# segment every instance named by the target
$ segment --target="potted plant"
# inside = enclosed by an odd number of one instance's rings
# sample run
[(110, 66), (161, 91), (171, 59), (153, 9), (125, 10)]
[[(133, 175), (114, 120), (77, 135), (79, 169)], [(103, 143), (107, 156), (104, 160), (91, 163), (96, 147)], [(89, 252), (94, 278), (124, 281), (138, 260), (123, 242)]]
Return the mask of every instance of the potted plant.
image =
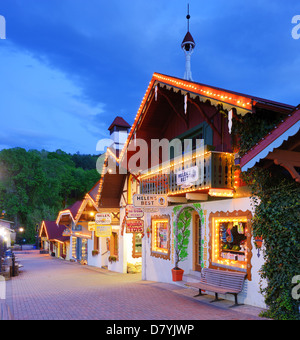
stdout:
[(192, 213), (193, 209), (191, 208), (187, 208), (181, 212), (178, 218), (177, 223), (174, 227), (174, 236), (175, 262), (175, 266), (172, 270), (172, 277), (173, 281), (182, 281), (184, 270), (178, 267), (180, 261), (184, 261), (188, 256), (188, 252), (187, 252), (189, 241), (190, 233), (191, 233), (190, 229), (190, 225), (192, 217)]

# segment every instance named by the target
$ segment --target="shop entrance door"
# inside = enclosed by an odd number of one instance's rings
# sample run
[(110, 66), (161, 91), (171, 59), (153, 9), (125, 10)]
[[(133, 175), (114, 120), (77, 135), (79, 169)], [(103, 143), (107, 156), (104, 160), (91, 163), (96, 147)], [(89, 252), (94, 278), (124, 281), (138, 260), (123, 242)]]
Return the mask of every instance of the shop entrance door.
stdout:
[(82, 239), (78, 237), (77, 239), (76, 250), (76, 256), (77, 260), (81, 260), (82, 254)]
[(201, 271), (202, 267), (201, 268), (202, 258), (202, 253), (201, 249), (202, 249), (201, 229), (201, 221), (199, 216), (198, 213), (195, 213), (194, 216), (194, 262), (194, 270), (197, 271)]

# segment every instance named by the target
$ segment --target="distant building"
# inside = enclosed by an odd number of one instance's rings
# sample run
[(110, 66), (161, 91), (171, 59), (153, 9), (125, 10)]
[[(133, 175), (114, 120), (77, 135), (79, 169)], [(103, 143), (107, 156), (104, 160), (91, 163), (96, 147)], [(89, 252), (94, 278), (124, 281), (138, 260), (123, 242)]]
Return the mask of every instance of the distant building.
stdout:
[(16, 239), (16, 234), (14, 230), (13, 229), (14, 222), (9, 221), (1, 219), (0, 220), (0, 237), (2, 237), (4, 242), (7, 247), (11, 247), (13, 241), (14, 243)]
[(63, 225), (57, 225), (55, 221), (43, 221), (40, 230), (39, 235), (41, 242), (41, 250), (45, 250), (49, 252), (49, 254), (53, 255), (56, 257), (61, 257), (65, 259), (69, 259), (70, 237), (65, 235), (65, 231), (66, 227)]

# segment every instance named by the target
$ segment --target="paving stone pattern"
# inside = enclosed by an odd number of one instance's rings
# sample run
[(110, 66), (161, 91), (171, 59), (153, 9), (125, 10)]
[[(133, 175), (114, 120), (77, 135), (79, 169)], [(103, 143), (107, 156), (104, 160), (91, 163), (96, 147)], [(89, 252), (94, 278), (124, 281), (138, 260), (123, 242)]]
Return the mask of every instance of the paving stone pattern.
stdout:
[(258, 320), (259, 310), (245, 305), (231, 310), (226, 303), (211, 304), (209, 297), (193, 298), (196, 292), (189, 288), (184, 288), (171, 284), (143, 281), (141, 279), (141, 274), (120, 274), (101, 269), (69, 262), (43, 255), (36, 251), (28, 251), (17, 255), (20, 261), (24, 266), (19, 276), (13, 278), (7, 282), (7, 295), (6, 302), (14, 320), (219, 320)]

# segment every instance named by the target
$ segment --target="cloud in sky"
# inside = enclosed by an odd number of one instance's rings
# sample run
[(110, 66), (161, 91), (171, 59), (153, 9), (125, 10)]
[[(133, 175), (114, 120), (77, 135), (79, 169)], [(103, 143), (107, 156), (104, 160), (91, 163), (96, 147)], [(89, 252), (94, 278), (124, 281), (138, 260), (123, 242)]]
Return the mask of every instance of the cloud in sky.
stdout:
[[(21, 147), (53, 150), (60, 148), (68, 152), (95, 153), (98, 139), (108, 136), (107, 128), (117, 115), (121, 115), (131, 124), (153, 73), (157, 72), (182, 77), (184, 73), (184, 57), (180, 44), (186, 32), (186, 2), (181, 0), (126, 1), (122, 0), (103, 1), (99, 0), (42, 0), (3, 0), (0, 9), (0, 14), (5, 16), (7, 24), (7, 40), (0, 40), (0, 110), (1, 114), (0, 147)], [(191, 14), (191, 32), (197, 44), (192, 60), (193, 80), (200, 82), (295, 105), (300, 103), (299, 66), (300, 42), (291, 38), (291, 18), (300, 12), (299, 0), (291, 0), (287, 3), (277, 0), (246, 0), (242, 2), (214, 0), (204, 3), (197, 0), (190, 0)]]
[(46, 149), (56, 150), (60, 144), (61, 148), (76, 152), (80, 150), (94, 150), (98, 139), (104, 137), (103, 130), (107, 127), (102, 123), (95, 124), (96, 118), (104, 112), (104, 104), (99, 103), (95, 105), (85, 101), (81, 89), (77, 87), (60, 71), (49, 68), (42, 63), (25, 52), (3, 51), (1, 58), (0, 71), (4, 81), (0, 83), (0, 91), (1, 95), (0, 108), (1, 115), (0, 148), (22, 146), (28, 148), (42, 147)]

